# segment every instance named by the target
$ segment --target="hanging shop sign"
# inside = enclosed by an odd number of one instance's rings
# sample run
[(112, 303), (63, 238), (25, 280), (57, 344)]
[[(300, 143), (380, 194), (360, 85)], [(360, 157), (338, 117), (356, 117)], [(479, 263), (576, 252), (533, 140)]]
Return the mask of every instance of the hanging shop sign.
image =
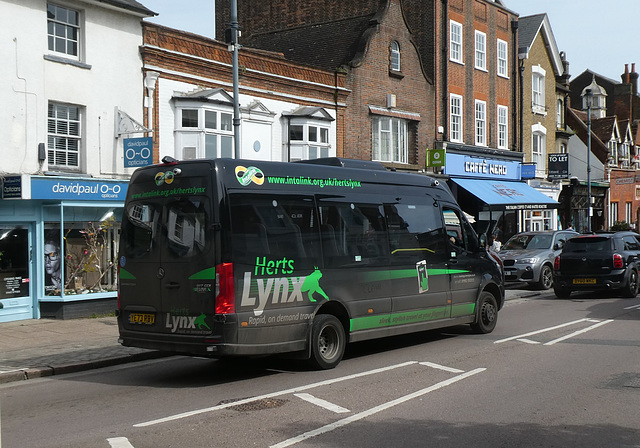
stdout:
[(77, 200), (93, 200), (124, 201), (126, 196), (128, 182), (85, 179), (69, 179), (53, 178), (31, 177), (31, 199)]
[(152, 157), (153, 149), (153, 141), (152, 137), (143, 137), (141, 138), (128, 138), (123, 140), (124, 152), (124, 168), (147, 166), (153, 163)]
[(550, 180), (561, 179), (569, 179), (568, 154), (564, 153), (558, 153), (556, 154), (548, 154), (548, 177)]

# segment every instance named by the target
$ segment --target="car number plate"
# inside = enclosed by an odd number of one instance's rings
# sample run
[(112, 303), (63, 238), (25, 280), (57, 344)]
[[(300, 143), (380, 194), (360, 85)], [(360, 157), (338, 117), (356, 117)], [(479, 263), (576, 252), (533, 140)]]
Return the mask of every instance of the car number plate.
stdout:
[(155, 323), (155, 315), (153, 314), (139, 313), (131, 313), (129, 316), (129, 321), (130, 323), (151, 325)]
[(596, 284), (596, 279), (594, 278), (577, 278), (573, 279), (573, 284)]

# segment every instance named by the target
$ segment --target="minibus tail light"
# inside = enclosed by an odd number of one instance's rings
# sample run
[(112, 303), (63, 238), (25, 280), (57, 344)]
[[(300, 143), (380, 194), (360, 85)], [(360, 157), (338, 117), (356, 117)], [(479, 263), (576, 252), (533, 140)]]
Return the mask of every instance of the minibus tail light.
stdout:
[(233, 270), (233, 263), (223, 263), (216, 266), (215, 287), (216, 285), (215, 312), (217, 314), (226, 314), (235, 313), (235, 292)]

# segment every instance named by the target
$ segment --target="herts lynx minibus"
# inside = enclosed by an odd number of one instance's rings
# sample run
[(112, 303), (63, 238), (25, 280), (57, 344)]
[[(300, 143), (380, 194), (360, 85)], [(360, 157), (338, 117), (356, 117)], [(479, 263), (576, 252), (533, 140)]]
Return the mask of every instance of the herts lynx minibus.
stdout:
[(290, 163), (227, 159), (178, 161), (163, 158), (163, 163), (136, 170), (129, 184), (122, 226), (119, 260), (118, 326), (122, 345), (210, 357), (241, 356), (290, 353), (307, 358), (317, 368), (334, 368), (341, 360), (347, 343), (468, 323), (478, 333), (492, 332), (504, 300), (503, 273), (465, 218), (447, 187), (429, 176), (386, 171), (380, 163), (332, 158)]

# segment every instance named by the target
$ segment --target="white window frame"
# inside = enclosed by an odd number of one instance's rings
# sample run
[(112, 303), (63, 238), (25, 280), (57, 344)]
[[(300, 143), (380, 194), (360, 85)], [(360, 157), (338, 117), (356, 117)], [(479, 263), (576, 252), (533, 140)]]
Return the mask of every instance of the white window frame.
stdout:
[(292, 139), (290, 133), (288, 134), (289, 148), (289, 161), (307, 160), (319, 158), (324, 158), (332, 156), (331, 152), (330, 137), (330, 125), (322, 121), (303, 118), (295, 118), (290, 121), (288, 132), (294, 127), (302, 129), (302, 139)]
[(478, 146), (487, 146), (487, 117), (486, 102), (481, 100), (475, 100), (475, 144)]
[(508, 149), (508, 106), (497, 105), (497, 145), (499, 149)]
[(532, 162), (536, 164), (536, 177), (540, 177), (544, 178), (546, 173), (546, 165), (545, 161), (546, 149), (546, 139), (547, 129), (539, 123), (532, 126), (531, 131), (531, 156)]
[(558, 99), (556, 103), (557, 110), (556, 111), (556, 123), (557, 129), (564, 129), (564, 121), (563, 117), (564, 113), (564, 103), (562, 99)]
[[(47, 3), (47, 10), (48, 16), (50, 11), (54, 14), (54, 18), (47, 18), (47, 25), (48, 50), (52, 53), (61, 54), (70, 59), (79, 60), (81, 52), (81, 34), (82, 30), (81, 23), (81, 13), (80, 11), (53, 3)], [(68, 18), (71, 11), (75, 16), (75, 20)], [(70, 45), (76, 48), (70, 50)], [(58, 13), (56, 18), (54, 13)]]
[(541, 114), (546, 116), (545, 84), (546, 76), (546, 71), (539, 66), (532, 66), (532, 73), (532, 111), (534, 113)]
[(609, 161), (608, 165), (613, 166), (618, 166), (619, 161), (618, 146), (618, 142), (614, 139), (616, 138), (612, 138), (608, 143), (607, 145), (609, 150)]
[(450, 48), (449, 55), (451, 61), (463, 64), (463, 28), (461, 24), (450, 19)]
[(498, 76), (503, 77), (508, 79), (508, 44), (505, 40), (497, 39), (497, 72)]
[(618, 220), (618, 202), (611, 202), (610, 204), (609, 211), (610, 209), (609, 218), (609, 226), (613, 226)]
[(81, 167), (82, 139), (82, 115), (83, 111), (81, 106), (50, 101), (48, 105), (47, 122), (47, 139), (48, 143), (47, 154), (48, 166), (50, 168), (54, 167), (65, 170), (79, 171)]
[(400, 47), (398, 41), (392, 41), (390, 45), (390, 67), (392, 71), (397, 71), (397, 72), (401, 71)]
[(449, 120), (450, 124), (450, 130), (449, 137), (452, 142), (463, 142), (463, 97), (456, 94), (450, 94)]
[[(232, 121), (233, 113), (232, 108), (219, 108), (190, 103), (183, 103), (176, 108), (175, 139), (177, 157), (184, 160), (198, 158), (234, 158), (234, 134)], [(183, 111), (197, 111), (197, 126), (183, 126)], [(215, 124), (210, 127), (211, 117), (215, 117)]]
[(632, 202), (625, 202), (625, 221), (628, 223), (632, 223), (634, 222), (632, 210)]
[(475, 31), (475, 36), (474, 40), (475, 44), (475, 55), (474, 59), (475, 63), (475, 68), (481, 70), (486, 71), (487, 64), (486, 33), (476, 30)]
[(408, 121), (399, 118), (382, 116), (372, 116), (372, 160), (377, 161), (408, 164)]

